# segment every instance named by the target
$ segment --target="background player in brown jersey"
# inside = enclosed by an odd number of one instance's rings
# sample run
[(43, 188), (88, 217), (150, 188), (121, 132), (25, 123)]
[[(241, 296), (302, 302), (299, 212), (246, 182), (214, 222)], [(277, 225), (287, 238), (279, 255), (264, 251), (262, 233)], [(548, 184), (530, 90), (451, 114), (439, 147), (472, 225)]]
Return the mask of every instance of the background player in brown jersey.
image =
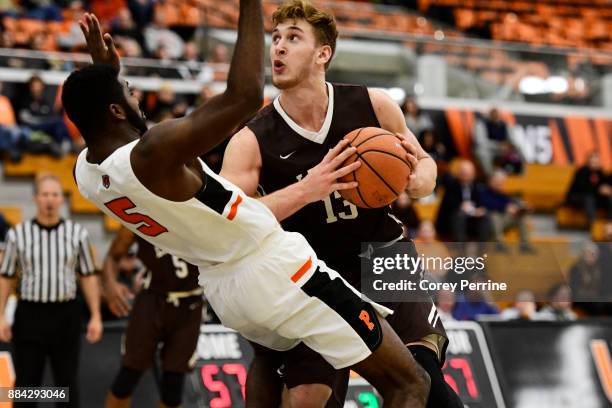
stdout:
[[(385, 92), (361, 87), (326, 83), (324, 75), (334, 53), (337, 33), (333, 17), (304, 1), (294, 0), (281, 5), (273, 15), (273, 29), (270, 53), (273, 84), (282, 91), (279, 98), (262, 110), (255, 119), (233, 137), (227, 148), (221, 175), (238, 185), (249, 195), (254, 195), (259, 187), (264, 195), (261, 199), (274, 213), (286, 230), (301, 232), (325, 262), (337, 270), (354, 286), (360, 288), (360, 268), (359, 255), (361, 242), (395, 242), (404, 240), (401, 227), (390, 215), (389, 209), (358, 209), (351, 203), (342, 199), (337, 190), (355, 187), (352, 183), (339, 183), (337, 179), (358, 167), (359, 161), (342, 169), (340, 164), (355, 151), (340, 139), (352, 129), (369, 126), (382, 127), (399, 135), (413, 169), (408, 190), (411, 197), (421, 197), (431, 194), (435, 185), (436, 165), (407, 128), (400, 108)], [(270, 390), (281, 388), (276, 371), (281, 364), (283, 379), (289, 390), (283, 398), (285, 405), (296, 407), (342, 406), (348, 382), (348, 370), (336, 371), (319, 356), (302, 345), (284, 353), (273, 352), (255, 345), (256, 356), (247, 379), (247, 394), (261, 401), (261, 406), (276, 406), (280, 397)], [(432, 383), (428, 407), (462, 407), (461, 402), (444, 380), (441, 369), (447, 342), (442, 324), (432, 303), (405, 303), (386, 304), (397, 312), (387, 319), (421, 365), (429, 372)]]
[[(169, 255), (143, 240), (127, 229), (122, 227), (113, 242), (105, 259), (103, 273), (105, 293), (110, 310), (119, 317), (127, 316), (132, 311), (125, 335), (125, 349), (120, 370), (116, 377), (108, 394), (106, 404), (107, 408), (130, 406), (130, 398), (142, 374), (151, 367), (160, 343), (164, 345), (161, 349), (162, 373), (160, 384), (161, 407), (175, 407), (181, 405), (185, 375), (191, 368), (191, 362), (197, 345), (203, 305), (202, 290), (198, 284), (198, 269), (173, 255)], [(134, 243), (138, 244), (138, 256), (146, 268), (142, 282), (142, 287), (136, 296), (132, 309), (129, 301), (130, 293), (128, 289), (117, 281), (117, 276), (119, 260), (126, 255)]]

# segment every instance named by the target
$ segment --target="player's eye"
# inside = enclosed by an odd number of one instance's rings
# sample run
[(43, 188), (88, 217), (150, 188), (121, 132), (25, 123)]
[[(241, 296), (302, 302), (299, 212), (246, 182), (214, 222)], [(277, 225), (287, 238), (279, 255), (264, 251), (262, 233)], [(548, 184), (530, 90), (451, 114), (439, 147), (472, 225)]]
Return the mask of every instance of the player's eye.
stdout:
[(299, 40), (299, 36), (298, 36), (294, 34), (290, 36), (290, 40), (293, 41), (297, 40), (298, 38)]

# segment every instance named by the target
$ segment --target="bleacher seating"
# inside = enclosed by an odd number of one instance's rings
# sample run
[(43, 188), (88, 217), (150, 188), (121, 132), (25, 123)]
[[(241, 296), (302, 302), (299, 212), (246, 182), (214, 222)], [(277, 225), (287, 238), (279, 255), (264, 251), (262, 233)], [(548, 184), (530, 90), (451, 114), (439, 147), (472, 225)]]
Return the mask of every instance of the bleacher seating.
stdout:
[(19, 223), (23, 220), (23, 213), (21, 207), (15, 206), (8, 206), (0, 205), (0, 211), (8, 223), (13, 226)]

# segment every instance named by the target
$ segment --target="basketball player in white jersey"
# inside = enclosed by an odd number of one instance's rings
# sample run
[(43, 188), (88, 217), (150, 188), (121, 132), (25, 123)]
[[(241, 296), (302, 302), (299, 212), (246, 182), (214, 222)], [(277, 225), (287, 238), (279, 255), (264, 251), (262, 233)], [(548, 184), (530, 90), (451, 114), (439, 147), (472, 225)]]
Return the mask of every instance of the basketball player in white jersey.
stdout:
[(87, 14), (81, 25), (95, 64), (72, 73), (63, 86), (62, 101), (69, 117), (79, 129), (88, 147), (78, 156), (74, 176), (81, 193), (103, 211), (152, 244), (197, 266), (205, 295), (224, 325), (239, 331), (248, 339), (275, 350), (288, 350), (302, 342), (320, 354), (336, 368), (353, 367), (380, 391), (388, 407), (424, 407), (430, 378), (415, 362), (384, 318), (390, 310), (374, 303), (363, 301), (360, 294), (320, 261), (303, 236), (283, 231), (270, 210), (262, 203), (245, 195), (240, 189), (212, 172), (198, 157), (212, 148), (261, 106), (263, 83), (263, 20), (260, 0), (241, 0), (238, 37), (225, 92), (211, 99), (184, 118), (164, 122), (147, 130), (136, 99), (130, 92), (126, 81), (118, 78), (119, 60), (110, 35), (103, 36), (96, 18)]
[[(382, 247), (404, 241), (404, 248), (411, 248), (409, 256), (417, 256), (414, 244), (404, 237), (401, 224), (392, 216), (390, 207), (371, 209), (358, 208), (341, 197), (337, 190), (345, 187), (337, 182), (340, 165), (354, 151), (345, 148), (344, 136), (352, 130), (371, 126), (383, 128), (400, 136), (413, 170), (409, 182), (408, 193), (415, 198), (430, 195), (435, 185), (436, 165), (409, 130), (399, 106), (383, 91), (359, 86), (326, 82), (326, 70), (333, 56), (338, 34), (334, 17), (305, 0), (288, 0), (277, 8), (272, 17), (272, 40), (269, 57), (272, 67), (272, 81), (281, 94), (233, 137), (226, 150), (221, 175), (236, 184), (248, 195), (264, 194), (260, 199), (272, 210), (285, 229), (303, 234), (322, 259), (358, 290), (361, 286), (361, 268), (360, 255), (362, 242), (387, 243)], [(283, 396), (292, 406), (325, 407), (343, 407), (349, 376), (349, 370), (335, 370), (323, 359), (302, 345), (282, 354), (254, 346), (255, 357), (251, 365), (246, 387), (266, 406), (277, 405), (280, 377), (276, 374), (278, 366), (282, 366), (282, 381), (288, 390)], [(383, 304), (396, 312), (387, 320), (418, 362), (430, 374), (431, 388), (427, 408), (455, 408), (464, 406), (445, 381), (442, 371), (447, 340), (443, 325), (436, 317), (437, 313), (433, 302), (414, 301)]]

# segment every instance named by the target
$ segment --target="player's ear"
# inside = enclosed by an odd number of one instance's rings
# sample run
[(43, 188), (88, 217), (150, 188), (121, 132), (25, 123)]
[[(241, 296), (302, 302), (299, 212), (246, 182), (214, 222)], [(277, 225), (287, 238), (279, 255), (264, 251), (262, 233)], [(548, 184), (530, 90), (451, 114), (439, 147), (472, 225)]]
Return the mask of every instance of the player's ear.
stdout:
[(126, 118), (126, 114), (124, 109), (121, 105), (117, 104), (111, 104), (110, 106), (109, 104), (109, 109), (112, 116), (118, 119), (125, 120)]
[(332, 51), (330, 46), (328, 45), (324, 45), (319, 48), (319, 49), (317, 57), (317, 63), (324, 65), (331, 59), (332, 55)]

